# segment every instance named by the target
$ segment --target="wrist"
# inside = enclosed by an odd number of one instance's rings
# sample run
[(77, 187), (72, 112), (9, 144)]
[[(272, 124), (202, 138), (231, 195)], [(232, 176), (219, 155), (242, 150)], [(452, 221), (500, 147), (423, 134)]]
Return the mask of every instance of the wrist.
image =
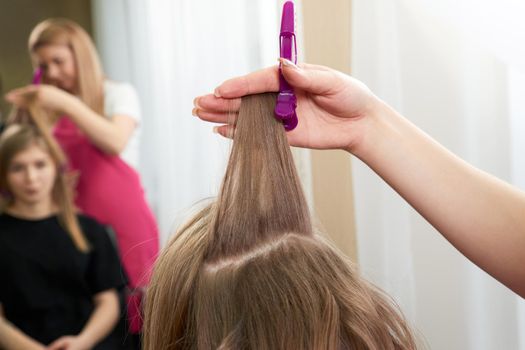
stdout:
[(363, 118), (363, 125), (359, 139), (358, 137), (359, 142), (356, 142), (346, 149), (350, 153), (367, 163), (367, 159), (377, 152), (381, 152), (381, 147), (389, 142), (387, 141), (392, 138), (393, 126), (392, 121), (396, 118), (397, 112), (383, 101), (376, 97)]
[(80, 344), (80, 348), (85, 349), (89, 349), (93, 348), (96, 344), (95, 343), (92, 339), (93, 338), (84, 332), (81, 332), (77, 337), (77, 339)]
[(69, 117), (74, 117), (78, 112), (82, 106), (79, 99), (77, 97), (73, 96), (69, 96), (69, 97), (63, 107), (61, 112), (65, 114)]

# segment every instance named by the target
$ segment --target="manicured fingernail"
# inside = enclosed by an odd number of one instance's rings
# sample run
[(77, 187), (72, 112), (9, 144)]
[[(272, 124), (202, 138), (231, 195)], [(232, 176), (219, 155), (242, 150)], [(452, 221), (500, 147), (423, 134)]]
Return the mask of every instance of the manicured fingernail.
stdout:
[(214, 96), (218, 98), (222, 97), (219, 91), (219, 88), (216, 88), (214, 91)]
[(197, 111), (199, 110), (197, 108), (193, 108), (192, 111), (192, 115), (194, 116), (198, 116)]
[(284, 58), (280, 58), (280, 61), (284, 66), (296, 69), (298, 68), (296, 64), (289, 60)]
[(219, 133), (218, 129), (219, 131), (219, 126), (214, 126), (213, 129), (213, 133), (218, 134)]
[(194, 97), (193, 103), (195, 107), (199, 107), (199, 102), (198, 104), (200, 97), (196, 97), (195, 99)]

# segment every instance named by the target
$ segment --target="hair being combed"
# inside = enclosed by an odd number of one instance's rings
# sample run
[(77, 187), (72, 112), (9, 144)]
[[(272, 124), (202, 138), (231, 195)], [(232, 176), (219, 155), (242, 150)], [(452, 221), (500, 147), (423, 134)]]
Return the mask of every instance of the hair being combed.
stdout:
[(308, 207), (303, 194), (283, 127), (273, 116), (275, 94), (264, 94), (244, 97), (240, 108), (232, 151), (218, 199), (199, 213), (179, 231), (159, 257), (147, 295), (145, 314), (144, 343), (146, 350), (190, 349), (334, 349), (415, 349), (416, 345), (411, 331), (397, 307), (387, 296), (362, 278), (348, 260), (313, 230)]
[(82, 101), (98, 114), (103, 115), (104, 103), (104, 94), (103, 90), (104, 74), (95, 46), (87, 33), (84, 29), (74, 22), (63, 18), (48, 19), (38, 24), (31, 32), (28, 43), (28, 49), (36, 66), (35, 53), (40, 47), (48, 45), (60, 45), (67, 46), (71, 51), (76, 63), (78, 90), (78, 94)]
[[(58, 217), (61, 224), (68, 233), (79, 251), (85, 252), (89, 251), (89, 244), (83, 233), (78, 220), (73, 198), (72, 180), (70, 174), (66, 173), (67, 165), (67, 159), (61, 148), (49, 132), (45, 121), (48, 117), (46, 113), (31, 103), (29, 110), (17, 110), (11, 118), (17, 123), (9, 125), (0, 138), (0, 189), (4, 195), (9, 192), (7, 180), (7, 173), (12, 159), (20, 152), (35, 144), (49, 154), (56, 168), (56, 176), (52, 192), (53, 201), (59, 209)], [(12, 203), (13, 198), (0, 198), (0, 212)]]

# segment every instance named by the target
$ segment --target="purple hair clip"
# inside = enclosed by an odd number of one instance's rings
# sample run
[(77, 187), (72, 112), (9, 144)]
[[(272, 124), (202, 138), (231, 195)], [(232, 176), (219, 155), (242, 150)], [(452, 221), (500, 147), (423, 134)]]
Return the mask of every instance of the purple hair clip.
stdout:
[[(281, 65), (279, 67), (279, 92), (275, 109), (276, 118), (283, 122), (285, 130), (288, 131), (292, 130), (297, 126), (298, 122), (296, 111), (297, 99), (292, 88), (284, 78), (282, 74)], [(297, 53), (296, 38), (294, 30), (295, 21), (294, 12), (294, 5), (293, 1), (287, 1), (283, 6), (280, 37), (280, 57), (291, 61), (297, 64)]]
[(43, 74), (43, 70), (41, 68), (37, 68), (34, 73), (33, 76), (32, 80), (32, 84), (37, 85), (38, 85), (41, 83)]

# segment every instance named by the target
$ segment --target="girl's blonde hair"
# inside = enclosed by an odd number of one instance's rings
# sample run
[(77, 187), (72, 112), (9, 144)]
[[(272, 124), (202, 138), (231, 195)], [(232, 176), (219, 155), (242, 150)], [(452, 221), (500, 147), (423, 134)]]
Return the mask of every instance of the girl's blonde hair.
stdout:
[(146, 350), (187, 349), (259, 349), (264, 350), (313, 349), (416, 349), (415, 340), (401, 313), (389, 297), (360, 277), (352, 263), (314, 231), (283, 127), (273, 116), (275, 94), (262, 94), (243, 98), (238, 118), (232, 152), (218, 199), (199, 213), (181, 229), (159, 257), (148, 292), (145, 310), (144, 346)]
[(76, 65), (78, 90), (79, 96), (83, 102), (96, 112), (101, 115), (103, 114), (104, 103), (103, 90), (104, 75), (96, 49), (90, 37), (79, 25), (72, 21), (65, 19), (57, 18), (55, 19), (48, 19), (40, 23), (34, 28), (29, 37), (28, 46), (31, 57), (36, 65), (35, 53), (38, 48), (48, 45), (60, 45), (67, 46), (72, 52)]
[(0, 211), (4, 211), (14, 200), (10, 194), (7, 178), (10, 163), (17, 154), (35, 144), (50, 155), (56, 168), (56, 176), (52, 191), (53, 202), (59, 207), (58, 217), (63, 227), (69, 234), (76, 247), (81, 251), (86, 253), (89, 249), (89, 245), (81, 229), (73, 201), (72, 178), (66, 173), (67, 161), (63, 151), (50, 134), (44, 121), (48, 118), (43, 111), (31, 104), (28, 110), (19, 110), (13, 113), (19, 123), (10, 125), (0, 137), (0, 194)]

